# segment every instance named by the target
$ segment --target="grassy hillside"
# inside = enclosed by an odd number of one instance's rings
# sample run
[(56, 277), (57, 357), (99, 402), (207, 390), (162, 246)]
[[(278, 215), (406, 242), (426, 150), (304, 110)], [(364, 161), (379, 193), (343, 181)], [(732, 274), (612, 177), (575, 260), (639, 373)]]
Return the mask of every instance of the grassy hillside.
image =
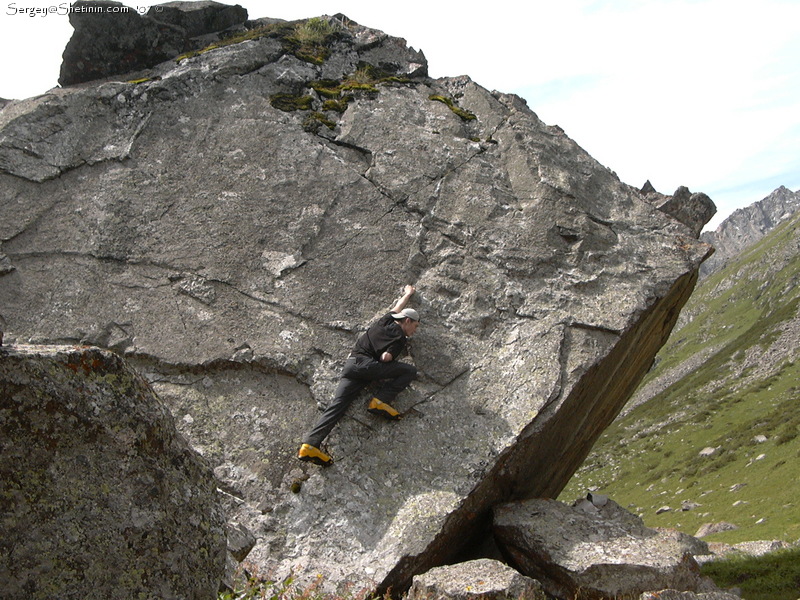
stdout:
[(735, 524), (738, 529), (707, 536), (706, 541), (736, 542), (763, 539), (800, 540), (800, 347), (800, 215), (785, 223), (722, 270), (702, 281), (687, 305), (683, 317), (642, 386), (656, 390), (651, 397), (619, 419), (605, 433), (559, 499), (568, 503), (592, 489), (604, 493), (642, 517), (649, 527), (673, 527), (693, 535), (702, 524), (724, 522)]

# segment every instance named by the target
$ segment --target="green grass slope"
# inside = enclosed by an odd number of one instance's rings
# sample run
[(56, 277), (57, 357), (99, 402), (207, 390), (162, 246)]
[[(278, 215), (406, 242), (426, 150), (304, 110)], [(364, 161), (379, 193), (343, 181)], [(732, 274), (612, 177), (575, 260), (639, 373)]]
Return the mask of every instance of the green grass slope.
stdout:
[(800, 215), (787, 221), (720, 271), (702, 281), (687, 305), (682, 318), (642, 385), (664, 383), (653, 396), (611, 424), (559, 499), (568, 503), (592, 490), (604, 493), (639, 516), (651, 527), (672, 527), (694, 536), (702, 524), (724, 522), (734, 524), (737, 529), (706, 536), (705, 540), (733, 543), (763, 539), (800, 540), (800, 359), (800, 284)]

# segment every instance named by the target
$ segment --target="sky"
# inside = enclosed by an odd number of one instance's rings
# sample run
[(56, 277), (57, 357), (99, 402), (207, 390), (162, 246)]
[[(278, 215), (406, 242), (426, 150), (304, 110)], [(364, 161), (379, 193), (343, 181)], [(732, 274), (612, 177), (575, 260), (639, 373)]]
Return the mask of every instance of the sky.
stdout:
[[(359, 23), (407, 40), (408, 45), (425, 53), (431, 77), (467, 75), (486, 89), (518, 94), (545, 123), (562, 127), (578, 144), (627, 183), (640, 188), (648, 179), (658, 191), (669, 195), (682, 185), (710, 196), (719, 210), (706, 229), (713, 229), (734, 210), (760, 200), (781, 185), (800, 190), (800, 0), (496, 0), (470, 8), (467, 2), (352, 0), (306, 0), (299, 2), (260, 0), (224, 0), (247, 8), (250, 18), (275, 17), (289, 20), (341, 13)], [(20, 99), (38, 95), (57, 85), (62, 52), (72, 32), (66, 12), (69, 2), (58, 0), (0, 0), (0, 97)], [(130, 0), (122, 3), (142, 11), (160, 1)]]

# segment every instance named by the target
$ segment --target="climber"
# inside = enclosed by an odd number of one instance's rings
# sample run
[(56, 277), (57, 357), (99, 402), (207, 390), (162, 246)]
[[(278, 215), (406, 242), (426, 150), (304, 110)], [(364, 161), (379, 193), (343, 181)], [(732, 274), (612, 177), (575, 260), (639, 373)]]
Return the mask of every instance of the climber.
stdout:
[(416, 376), (417, 370), (414, 366), (397, 360), (405, 347), (407, 339), (414, 334), (419, 324), (419, 315), (416, 310), (405, 307), (416, 290), (412, 285), (405, 285), (402, 295), (388, 313), (375, 322), (358, 339), (346, 362), (333, 400), (320, 417), (316, 424), (304, 439), (298, 454), (300, 460), (327, 467), (333, 463), (333, 458), (319, 448), (321, 443), (330, 432), (360, 391), (372, 381), (384, 380), (381, 387), (369, 403), (368, 411), (390, 420), (397, 420), (401, 416), (390, 404), (400, 392), (404, 390)]

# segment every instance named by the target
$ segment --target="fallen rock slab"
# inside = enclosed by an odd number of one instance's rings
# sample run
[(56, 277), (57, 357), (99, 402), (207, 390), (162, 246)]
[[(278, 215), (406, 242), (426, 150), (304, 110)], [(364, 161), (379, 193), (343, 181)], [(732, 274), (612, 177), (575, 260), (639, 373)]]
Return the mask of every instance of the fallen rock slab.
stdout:
[(412, 586), (406, 596), (408, 600), (546, 600), (547, 596), (539, 582), (523, 575), (503, 563), (488, 559), (480, 559), (448, 566), (438, 567), (414, 578)]
[(701, 576), (693, 553), (709, 553), (704, 543), (675, 531), (658, 531), (646, 528), (641, 520), (610, 501), (593, 514), (582, 508), (575, 508), (554, 500), (534, 499), (495, 506), (493, 529), (498, 545), (511, 564), (521, 572), (540, 581), (548, 593), (560, 598), (589, 598), (630, 597), (650, 590), (669, 589), (700, 592), (717, 591), (711, 579)]
[(639, 597), (639, 600), (741, 600), (741, 597), (733, 593), (722, 591), (702, 592), (698, 593), (668, 589), (665, 590), (646, 592)]
[(211, 470), (176, 430), (171, 416), (142, 378), (114, 354), (94, 348), (10, 346), (0, 356), (0, 578), (3, 598), (34, 600), (101, 598), (128, 600), (135, 597), (215, 599), (225, 562), (225, 531), (224, 516)]

